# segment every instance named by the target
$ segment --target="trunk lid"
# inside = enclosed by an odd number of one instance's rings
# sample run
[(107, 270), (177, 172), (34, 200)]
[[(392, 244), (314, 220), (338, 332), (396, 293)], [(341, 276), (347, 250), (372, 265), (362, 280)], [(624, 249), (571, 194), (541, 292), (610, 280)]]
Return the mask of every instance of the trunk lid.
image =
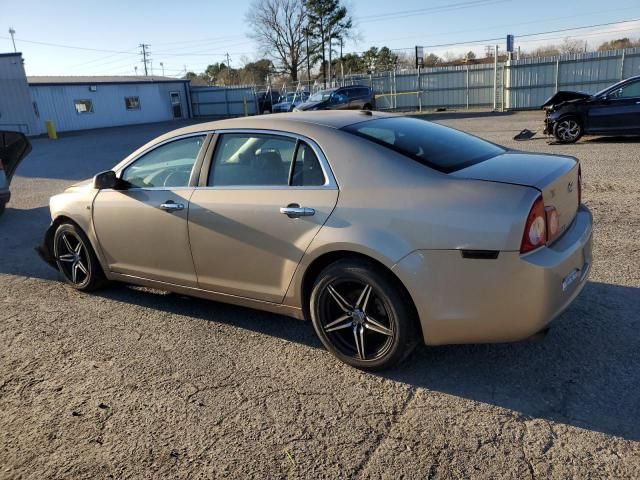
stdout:
[(545, 207), (554, 207), (558, 215), (559, 223), (559, 229), (555, 238), (559, 237), (570, 225), (576, 214), (579, 205), (578, 190), (578, 178), (579, 162), (571, 157), (530, 153), (507, 152), (466, 168), (449, 174), (453, 177), (488, 181), (526, 186), (535, 188), (542, 193)]
[(30, 143), (26, 136), (21, 132), (7, 131), (0, 131), (0, 166), (4, 171), (9, 184), (20, 162), (30, 153), (32, 148)]

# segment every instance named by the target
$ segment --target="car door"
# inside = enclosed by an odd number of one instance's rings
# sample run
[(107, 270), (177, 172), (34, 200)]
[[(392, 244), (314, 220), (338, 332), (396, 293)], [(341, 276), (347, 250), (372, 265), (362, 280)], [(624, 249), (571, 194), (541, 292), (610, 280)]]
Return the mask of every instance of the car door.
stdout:
[(277, 303), (282, 301), (296, 268), (309, 244), (330, 215), (337, 201), (338, 191), (335, 181), (319, 148), (308, 140), (281, 133), (259, 133), (235, 131), (217, 135), (214, 153), (208, 167), (203, 169), (198, 187), (191, 198), (189, 218), (189, 235), (200, 289)]
[(640, 80), (636, 80), (625, 84), (607, 93), (606, 97), (597, 99), (590, 105), (588, 113), (588, 122), (590, 131), (614, 131), (633, 133), (640, 131)]
[(349, 109), (349, 98), (348, 98), (345, 90), (337, 90), (331, 94), (329, 101), (328, 109)]
[(355, 110), (359, 110), (363, 108), (364, 104), (363, 100), (362, 91), (360, 88), (352, 88), (348, 90), (349, 102), (349, 109)]
[(189, 210), (189, 202), (196, 182), (194, 170), (202, 157), (203, 145), (207, 137), (203, 133), (177, 138), (163, 143), (144, 153), (126, 166), (118, 174), (127, 188), (101, 190), (96, 196), (93, 206), (93, 221), (100, 247), (111, 271), (124, 274), (187, 286), (198, 286), (189, 246), (187, 218)]

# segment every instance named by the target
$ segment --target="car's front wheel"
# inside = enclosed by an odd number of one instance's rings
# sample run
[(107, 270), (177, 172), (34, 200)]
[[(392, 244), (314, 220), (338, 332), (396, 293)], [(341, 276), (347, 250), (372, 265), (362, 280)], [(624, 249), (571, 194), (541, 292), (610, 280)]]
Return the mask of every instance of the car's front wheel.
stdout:
[(397, 364), (410, 354), (421, 336), (410, 303), (401, 289), (387, 274), (369, 262), (358, 260), (340, 260), (326, 267), (317, 278), (312, 290), (310, 307), (312, 320), (315, 330), (325, 347), (339, 359), (354, 367), (369, 370), (381, 370)]
[(81, 229), (72, 223), (63, 223), (56, 229), (53, 240), (53, 252), (57, 267), (67, 283), (78, 290), (87, 292), (95, 290), (103, 286), (105, 282), (104, 274), (89, 240)]
[(579, 119), (572, 117), (566, 117), (561, 119), (554, 124), (553, 133), (558, 142), (563, 143), (573, 143), (580, 139), (583, 134), (583, 126)]

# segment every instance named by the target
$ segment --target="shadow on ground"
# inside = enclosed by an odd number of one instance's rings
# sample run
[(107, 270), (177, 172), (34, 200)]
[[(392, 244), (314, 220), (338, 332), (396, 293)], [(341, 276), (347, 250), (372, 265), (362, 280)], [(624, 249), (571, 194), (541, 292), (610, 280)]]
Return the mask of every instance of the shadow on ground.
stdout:
[[(640, 342), (637, 333), (640, 328), (640, 289), (600, 283), (589, 283), (581, 296), (554, 324), (548, 336), (541, 342), (433, 347), (421, 347), (403, 365), (381, 375), (388, 379), (521, 412), (526, 417), (541, 418), (618, 436), (631, 440), (640, 440), (640, 384), (639, 379), (640, 357)], [(322, 348), (310, 324), (286, 317), (218, 303), (150, 290), (123, 286), (116, 286), (100, 293), (105, 298), (198, 319), (218, 322), (299, 343), (314, 348)]]

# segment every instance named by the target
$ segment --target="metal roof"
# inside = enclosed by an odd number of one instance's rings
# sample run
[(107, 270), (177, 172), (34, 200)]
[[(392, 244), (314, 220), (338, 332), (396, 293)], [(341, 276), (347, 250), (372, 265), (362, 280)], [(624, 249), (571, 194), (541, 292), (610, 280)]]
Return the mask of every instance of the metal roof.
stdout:
[(189, 82), (189, 80), (158, 76), (27, 76), (28, 85), (89, 85), (106, 84), (155, 83), (172, 83), (181, 82), (179, 83)]

